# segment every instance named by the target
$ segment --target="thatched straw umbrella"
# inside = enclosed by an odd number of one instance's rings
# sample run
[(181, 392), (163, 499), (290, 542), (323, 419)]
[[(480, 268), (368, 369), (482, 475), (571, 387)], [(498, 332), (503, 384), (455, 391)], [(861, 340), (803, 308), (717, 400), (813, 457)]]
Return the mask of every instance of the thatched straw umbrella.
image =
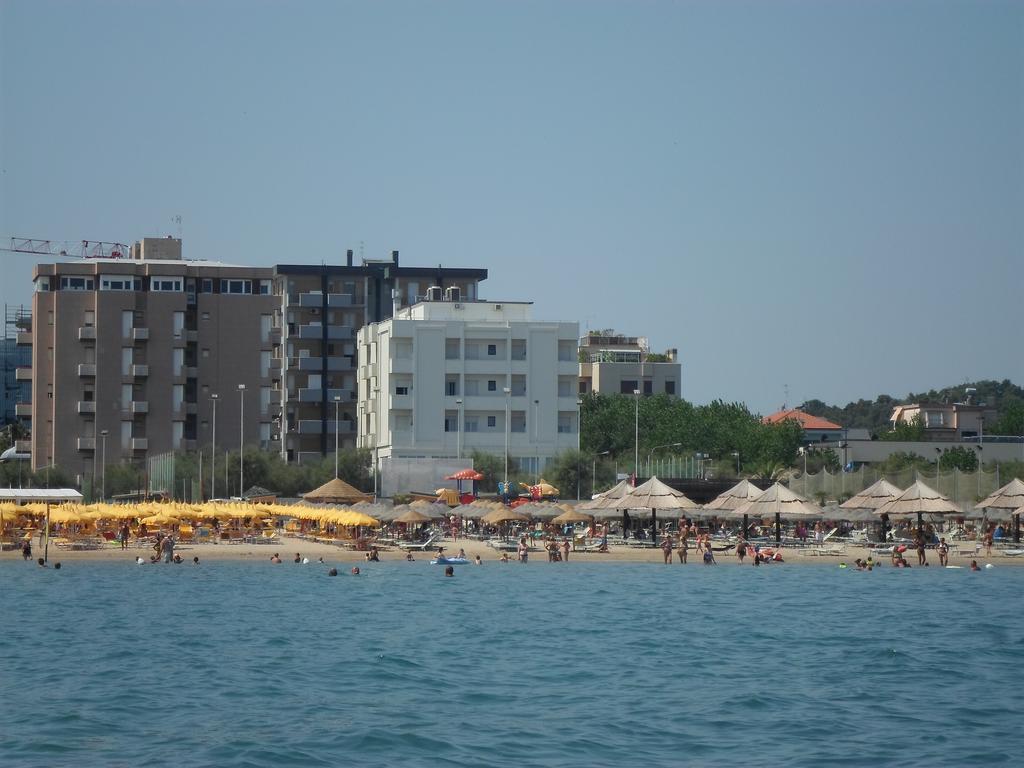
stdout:
[(1012, 518), (1014, 522), (1014, 543), (1020, 542), (1020, 526), (1021, 510), (1024, 506), (1024, 483), (1019, 479), (1015, 478), (1008, 483), (987, 497), (976, 505), (975, 510), (984, 510), (986, 517), (1002, 520)]
[(877, 509), (875, 514), (880, 516), (885, 515), (891, 517), (895, 515), (917, 515), (918, 535), (923, 535), (923, 514), (942, 516), (959, 516), (963, 514), (962, 510), (947, 497), (918, 480), (898, 497), (890, 501)]
[(776, 544), (781, 544), (781, 522), (783, 518), (790, 520), (795, 519), (813, 519), (822, 517), (822, 511), (810, 503), (807, 499), (777, 482), (759, 496), (734, 510), (734, 514), (739, 514), (764, 517), (774, 515), (776, 531)]

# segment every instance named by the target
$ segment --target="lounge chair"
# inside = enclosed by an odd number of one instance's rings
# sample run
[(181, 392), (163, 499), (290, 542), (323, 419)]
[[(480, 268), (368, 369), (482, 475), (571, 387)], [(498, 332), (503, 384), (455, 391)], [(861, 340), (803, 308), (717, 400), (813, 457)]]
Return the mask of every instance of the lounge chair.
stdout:
[(1024, 549), (1008, 549), (1003, 551), (1004, 555), (1013, 557), (1020, 556), (1024, 555)]
[(978, 555), (982, 549), (982, 545), (980, 541), (967, 541), (957, 547), (957, 554), (961, 556), (967, 556), (974, 557)]
[(425, 551), (436, 548), (436, 543), (442, 538), (440, 533), (434, 532), (424, 542), (400, 542), (399, 547), (406, 551)]

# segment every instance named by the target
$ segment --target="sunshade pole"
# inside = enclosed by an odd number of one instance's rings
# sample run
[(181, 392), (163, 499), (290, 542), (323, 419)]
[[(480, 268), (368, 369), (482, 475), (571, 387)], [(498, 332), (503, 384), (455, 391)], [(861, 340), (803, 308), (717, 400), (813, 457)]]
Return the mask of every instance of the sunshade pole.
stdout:
[(45, 527), (44, 532), (45, 536), (44, 555), (44, 562), (48, 562), (49, 531), (50, 519), (50, 502), (46, 501), (46, 506)]
[(777, 547), (781, 545), (781, 513), (777, 511), (775, 514), (775, 521), (776, 543)]

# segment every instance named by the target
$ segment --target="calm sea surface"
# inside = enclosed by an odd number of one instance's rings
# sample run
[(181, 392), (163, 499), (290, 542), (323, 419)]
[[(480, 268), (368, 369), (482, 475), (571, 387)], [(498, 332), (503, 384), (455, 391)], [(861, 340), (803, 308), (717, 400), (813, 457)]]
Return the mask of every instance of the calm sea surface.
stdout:
[(321, 565), (210, 562), (195, 566), (72, 563), (57, 571), (11, 561), (0, 564), (5, 623), (0, 634), (0, 765), (204, 765), (233, 766), (606, 765), (750, 764), (769, 765), (1020, 765), (1024, 701), (1024, 569), (1004, 567), (978, 573), (934, 568), (860, 573), (831, 566), (712, 567), (584, 563), (460, 566), (454, 579), (424, 561), (364, 564), (362, 576), (329, 578)]

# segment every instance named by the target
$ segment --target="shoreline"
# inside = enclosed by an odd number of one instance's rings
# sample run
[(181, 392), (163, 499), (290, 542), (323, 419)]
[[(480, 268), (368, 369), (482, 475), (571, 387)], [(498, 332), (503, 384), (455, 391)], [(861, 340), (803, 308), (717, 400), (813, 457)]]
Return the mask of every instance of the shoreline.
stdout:
[[(273, 544), (247, 544), (179, 543), (175, 548), (187, 565), (197, 556), (201, 562), (241, 561), (268, 562), (273, 554), (279, 554), (284, 564), (293, 564), (295, 554), (299, 553), (314, 565), (321, 556), (326, 564), (339, 563), (359, 564), (365, 562), (365, 552), (310, 540), (285, 537)], [(568, 562), (549, 563), (546, 552), (532, 548), (527, 565), (572, 565), (576, 563), (644, 563), (664, 565), (662, 549), (614, 546), (607, 553), (587, 552), (570, 552)], [(154, 552), (151, 547), (133, 545), (124, 550), (117, 546), (94, 550), (73, 550), (58, 548), (51, 543), (47, 562), (112, 562), (123, 560), (130, 563), (140, 556), (147, 560)], [(784, 563), (770, 564), (764, 567), (851, 564), (858, 558), (866, 559), (870, 548), (848, 544), (843, 552), (823, 555), (808, 555), (815, 547), (783, 547), (780, 551), (785, 559)], [(500, 564), (501, 553), (479, 540), (446, 538), (441, 543), (447, 555), (452, 556), (462, 547), (471, 561), (478, 554), (484, 564)], [(1024, 556), (1008, 556), (996, 548), (990, 557), (983, 553), (960, 555), (954, 545), (949, 553), (949, 564), (966, 567), (975, 558), (982, 567), (988, 563), (1000, 566), (1024, 566)], [(741, 564), (734, 551), (714, 553), (718, 565), (752, 567), (749, 555)], [(379, 548), (380, 562), (405, 562), (405, 552), (397, 547)], [(19, 549), (0, 553), (0, 562), (22, 561)], [(428, 561), (437, 556), (437, 550), (413, 553), (415, 561)], [(692, 546), (688, 553), (688, 566), (704, 566)], [(927, 552), (928, 567), (938, 568), (938, 555), (933, 549)], [(916, 552), (909, 550), (905, 555), (912, 568), (918, 568)], [(44, 555), (34, 539), (32, 554), (33, 561)], [(888, 556), (875, 558), (882, 567), (892, 567)], [(673, 566), (680, 566), (678, 554), (673, 551)], [(520, 565), (512, 552), (508, 554), (513, 564)]]

